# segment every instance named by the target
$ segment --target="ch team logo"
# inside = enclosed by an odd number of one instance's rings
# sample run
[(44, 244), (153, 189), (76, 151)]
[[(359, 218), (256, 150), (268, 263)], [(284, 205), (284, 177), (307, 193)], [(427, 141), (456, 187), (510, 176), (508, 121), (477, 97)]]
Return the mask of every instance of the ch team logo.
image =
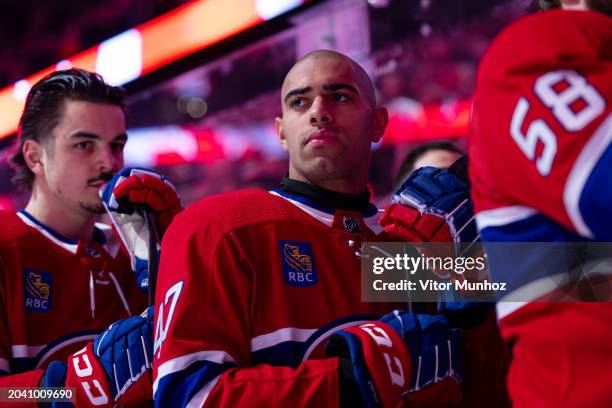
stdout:
[(352, 233), (359, 233), (360, 231), (360, 226), (359, 222), (356, 218), (344, 216), (343, 219), (343, 225), (346, 231)]
[(24, 285), (24, 296), (25, 308), (27, 311), (38, 312), (48, 312), (51, 307), (51, 292), (52, 276), (50, 272), (40, 271), (29, 269), (23, 271)]
[(317, 284), (318, 280), (311, 247), (308, 242), (288, 241), (279, 241), (279, 246), (285, 283), (291, 286), (300, 287), (309, 287)]

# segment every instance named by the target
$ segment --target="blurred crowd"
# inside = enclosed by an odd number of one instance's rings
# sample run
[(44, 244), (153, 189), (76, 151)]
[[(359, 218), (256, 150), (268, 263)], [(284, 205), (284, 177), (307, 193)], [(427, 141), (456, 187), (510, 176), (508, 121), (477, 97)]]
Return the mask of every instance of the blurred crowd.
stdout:
[(189, 0), (140, 0), (136, 1), (124, 0), (64, 0), (60, 2), (40, 0), (23, 0), (19, 1), (3, 1), (0, 16), (0, 86), (1, 88), (99, 43), (111, 37), (181, 5)]
[[(478, 63), (493, 37), (504, 27), (529, 10), (530, 0), (500, 0), (493, 2), (475, 0), (443, 1), (395, 1), (387, 8), (370, 10), (370, 54), (360, 61), (374, 80), (379, 102), (389, 108), (392, 121), (386, 133), (397, 132), (392, 118), (398, 117), (419, 122), (421, 135), (413, 134), (404, 121), (398, 130), (406, 133), (399, 141), (392, 137), (375, 148), (371, 172), (373, 195), (379, 198), (388, 196), (393, 187), (393, 177), (404, 157), (418, 144), (436, 139), (451, 139), (461, 148), (466, 147), (462, 131), (445, 134), (444, 127), (426, 135), (428, 120), (451, 125), (460, 114), (466, 115), (474, 88)], [(297, 51), (291, 38), (284, 37), (275, 42), (265, 42), (234, 57), (230, 55), (210, 68), (198, 69), (130, 97), (127, 108), (128, 127), (132, 129), (169, 125), (178, 125), (199, 132), (217, 133), (207, 142), (227, 136), (224, 126), (232, 126), (232, 131), (250, 139), (242, 153), (231, 157), (223, 156), (205, 161), (171, 160), (159, 164), (158, 170), (172, 178), (186, 203), (211, 194), (247, 187), (275, 188), (286, 170), (286, 161), (272, 131), (272, 119), (279, 114), (278, 89), (284, 75), (295, 60)], [(9, 5), (10, 11), (1, 14), (0, 31), (2, 38), (11, 38), (13, 46), (0, 48), (0, 83), (9, 83), (73, 54), (188, 1), (185, 0), (155, 1), (94, 0), (87, 2), (66, 0), (60, 9), (50, 2), (28, 0)], [(177, 108), (177, 102), (184, 95), (198, 96), (206, 101), (206, 115), (195, 119)], [(8, 180), (10, 172), (4, 161), (0, 159), (0, 196), (10, 197), (17, 209), (24, 199), (15, 193)], [(426, 109), (434, 110), (435, 116), (425, 116)], [(66, 24), (66, 13), (70, 13), (70, 24)], [(397, 15), (408, 16), (401, 21)]]

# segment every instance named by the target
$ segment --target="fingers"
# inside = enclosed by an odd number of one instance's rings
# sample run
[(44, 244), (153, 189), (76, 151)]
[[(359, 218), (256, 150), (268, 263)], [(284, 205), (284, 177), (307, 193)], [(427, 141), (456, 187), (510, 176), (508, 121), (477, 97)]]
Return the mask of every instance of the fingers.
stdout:
[(126, 200), (133, 204), (146, 204), (155, 212), (161, 212), (176, 206), (178, 202), (178, 196), (172, 187), (160, 178), (149, 174), (134, 174), (117, 185), (113, 191), (115, 197), (119, 200)]
[(393, 204), (388, 207), (380, 221), (386, 233), (390, 235), (401, 239), (408, 242), (452, 242), (450, 229), (443, 218), (432, 214), (425, 214), (421, 215), (418, 210), (398, 204)]

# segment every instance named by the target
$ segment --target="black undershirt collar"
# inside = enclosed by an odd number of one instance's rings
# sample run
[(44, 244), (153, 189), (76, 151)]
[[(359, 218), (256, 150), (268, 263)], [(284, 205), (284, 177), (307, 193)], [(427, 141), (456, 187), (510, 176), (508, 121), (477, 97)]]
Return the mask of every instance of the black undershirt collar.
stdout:
[(281, 182), (281, 186), (280, 191), (296, 196), (304, 197), (326, 207), (343, 210), (364, 213), (369, 210), (370, 204), (370, 193), (367, 189), (363, 192), (359, 194), (349, 194), (336, 192), (319, 187), (312, 184), (284, 177)]

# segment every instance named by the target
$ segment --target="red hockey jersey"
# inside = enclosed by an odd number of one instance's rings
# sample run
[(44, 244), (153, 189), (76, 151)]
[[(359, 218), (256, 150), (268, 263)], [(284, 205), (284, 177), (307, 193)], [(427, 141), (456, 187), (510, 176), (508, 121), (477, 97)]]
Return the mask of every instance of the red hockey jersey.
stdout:
[[(525, 17), (508, 28), (496, 39), (483, 59), (479, 72), (469, 139), (470, 169), (477, 220), (484, 241), (501, 242), (547, 242), (596, 240), (612, 241), (612, 179), (609, 175), (612, 161), (612, 18), (595, 12), (558, 10)], [(507, 283), (512, 292), (549, 277), (544, 269), (528, 277), (517, 272), (521, 267), (503, 262), (496, 266), (493, 258), (492, 273), (495, 278)], [(499, 315), (505, 316), (521, 305), (517, 303), (504, 305)]]
[(6, 375), (0, 378), (0, 385), (37, 386), (42, 370), (34, 371), (18, 376), (12, 375), (44, 367), (56, 359), (64, 360), (68, 355), (76, 351), (115, 321), (140, 312), (146, 307), (146, 297), (137, 289), (134, 274), (130, 268), (128, 259), (122, 254), (118, 254), (118, 245), (112, 246), (110, 229), (96, 229), (93, 243), (89, 244), (68, 239), (42, 224), (25, 211), (16, 213), (0, 211), (0, 339), (0, 370)]
[[(595, 12), (555, 10), (523, 18), (505, 30), (493, 43), (482, 61), (478, 77), (469, 139), (470, 169), (477, 221), (484, 242), (567, 242), (612, 241), (612, 113), (612, 18)], [(502, 335), (513, 343), (513, 359), (508, 378), (508, 387), (515, 406), (565, 406), (609, 406), (611, 398), (609, 368), (612, 362), (609, 345), (612, 340), (612, 304), (592, 302), (537, 302), (555, 287), (548, 283), (568, 278), (567, 257), (543, 244), (525, 245), (508, 257), (508, 246), (492, 245), (486, 247), (493, 279), (508, 283), (510, 293), (504, 294), (497, 307)]]
[(378, 223), (378, 210), (372, 205), (366, 214), (324, 208), (305, 198), (260, 190), (246, 190), (207, 198), (191, 206), (177, 217), (164, 237), (156, 297), (154, 376), (154, 395), (156, 406), (214, 405), (231, 406), (292, 406), (298, 401), (301, 406), (338, 406), (339, 392), (338, 359), (324, 358), (320, 345), (331, 333), (359, 321), (370, 320), (398, 308), (405, 308), (405, 304), (361, 303), (360, 282), (360, 247), (363, 240), (375, 241), (381, 229)]

